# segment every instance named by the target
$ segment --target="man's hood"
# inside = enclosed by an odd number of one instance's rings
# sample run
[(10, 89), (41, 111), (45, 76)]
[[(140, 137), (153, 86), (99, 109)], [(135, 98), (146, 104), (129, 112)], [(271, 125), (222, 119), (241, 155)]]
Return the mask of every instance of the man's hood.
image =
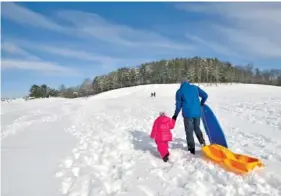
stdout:
[(190, 85), (190, 83), (186, 81), (183, 81), (181, 84), (180, 88), (183, 88), (189, 85)]

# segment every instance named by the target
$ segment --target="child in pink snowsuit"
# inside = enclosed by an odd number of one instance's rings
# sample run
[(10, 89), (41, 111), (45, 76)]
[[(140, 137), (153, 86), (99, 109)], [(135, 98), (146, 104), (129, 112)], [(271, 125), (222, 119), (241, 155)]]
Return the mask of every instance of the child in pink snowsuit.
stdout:
[(175, 124), (176, 121), (165, 115), (165, 113), (161, 112), (160, 115), (154, 122), (151, 134), (150, 135), (151, 138), (154, 139), (157, 145), (157, 148), (164, 162), (167, 162), (169, 158), (168, 142), (171, 141), (172, 141), (172, 134), (170, 130), (174, 128)]

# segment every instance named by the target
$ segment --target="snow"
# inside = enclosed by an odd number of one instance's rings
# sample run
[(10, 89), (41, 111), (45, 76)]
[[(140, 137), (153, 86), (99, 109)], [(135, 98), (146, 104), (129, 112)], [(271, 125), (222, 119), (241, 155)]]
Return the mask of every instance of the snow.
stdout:
[[(175, 105), (175, 93), (180, 84), (169, 85), (145, 85), (120, 89), (106, 92), (95, 96), (70, 100), (57, 98), (2, 103), (1, 119), (2, 187), (2, 195), (58, 195), (79, 196), (114, 195), (122, 196), (129, 195), (145, 195), (150, 196), (161, 195), (215, 195), (219, 196), (238, 195), (281, 195), (281, 88), (272, 86), (239, 84), (211, 86), (202, 86), (209, 94), (208, 103), (216, 114), (225, 132), (230, 149), (236, 152), (250, 155), (261, 159), (265, 165), (265, 169), (258, 169), (245, 176), (240, 176), (227, 171), (203, 157), (198, 142), (195, 137), (197, 150), (195, 157), (187, 152), (183, 122), (180, 115), (173, 133), (174, 140), (170, 144), (171, 159), (170, 163), (164, 163), (159, 157), (154, 141), (149, 138), (152, 124), (160, 111), (165, 111), (172, 117)], [(150, 98), (150, 92), (156, 92), (156, 98)]]
[[(1, 195), (5, 196), (20, 195), (27, 195), (31, 196), (35, 195), (48, 196), (59, 193), (60, 181), (56, 178), (55, 173), (58, 170), (60, 162), (64, 159), (66, 155), (71, 154), (71, 149), (75, 147), (76, 139), (64, 131), (65, 126), (70, 123), (68, 116), (70, 108), (65, 100), (35, 100), (31, 102), (16, 101), (9, 104), (2, 105), (1, 126), (1, 179)], [(66, 105), (67, 109), (63, 106)]]

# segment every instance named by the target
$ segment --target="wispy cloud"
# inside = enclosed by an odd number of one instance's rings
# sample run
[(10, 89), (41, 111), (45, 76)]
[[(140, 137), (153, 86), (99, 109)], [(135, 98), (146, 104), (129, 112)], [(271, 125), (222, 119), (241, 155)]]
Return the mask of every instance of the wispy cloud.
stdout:
[(191, 46), (174, 41), (168, 38), (163, 36), (156, 32), (150, 30), (133, 28), (125, 25), (115, 23), (111, 21), (107, 20), (96, 14), (78, 11), (58, 11), (58, 16), (74, 25), (75, 29), (78, 33), (93, 37), (109, 43), (114, 44), (126, 46), (149, 47), (154, 47), (176, 49), (182, 50), (185, 49), (190, 49)]
[(62, 30), (62, 27), (46, 17), (31, 10), (17, 4), (8, 2), (5, 2), (1, 3), (2, 8), (1, 12), (2, 10), (1, 17), (6, 18), (22, 25), (29, 25), (35, 27), (59, 31)]
[[(46, 56), (59, 59), (63, 62), (70, 62), (74, 60), (80, 62), (77, 66), (77, 69), (83, 70), (85, 65), (89, 68), (95, 69), (99, 69), (102, 71), (111, 71), (117, 68), (116, 67), (137, 65), (138, 64), (149, 61), (152, 61), (152, 59), (144, 58), (146, 59), (140, 58), (134, 58), (128, 57), (124, 58), (118, 57), (114, 57), (93, 52), (90, 50), (86, 50), (72, 44), (61, 45), (59, 46), (53, 45), (46, 42), (34, 42), (24, 40), (14, 39), (8, 39), (8, 42), (3, 42), (3, 45), (11, 47), (4, 47), (3, 51), (7, 52), (7, 49), (14, 48), (18, 50), (13, 50), (14, 57), (18, 57), (17, 54), (26, 54), (24, 55), (19, 55), (25, 59), (30, 59), (31, 54), (30, 54), (23, 49), (27, 49), (31, 51), (35, 51), (40, 54), (44, 54)], [(39, 60), (39, 57), (34, 56), (33, 60)], [(64, 57), (63, 61), (61, 57)]]
[(13, 55), (16, 55), (20, 57), (32, 60), (39, 60), (39, 58), (37, 56), (33, 55), (21, 48), (17, 45), (12, 43), (4, 42), (1, 45), (1, 52)]
[(1, 61), (1, 65), (2, 69), (6, 70), (7, 69), (17, 69), (28, 70), (37, 71), (45, 74), (47, 74), (45, 73), (58, 75), (58, 74), (62, 75), (73, 76), (78, 76), (80, 75), (76, 70), (59, 65), (55, 63), (50, 62), (38, 61), (19, 60), (7, 59), (2, 59)]
[(217, 30), (219, 31), (227, 37), (236, 49), (237, 50), (241, 51), (245, 55), (249, 55), (256, 58), (262, 57), (265, 58), (277, 58), (281, 59), (281, 42), (280, 38), (278, 39), (271, 40), (271, 39), (270, 35), (260, 35), (260, 33), (253, 33), (246, 29), (230, 28), (226, 27), (218, 26)]
[(68, 45), (69, 46), (58, 46), (46, 43), (35, 42), (23, 41), (13, 41), (16, 42), (21, 46), (25, 48), (28, 48), (32, 50), (42, 51), (56, 56), (66, 57), (72, 59), (76, 59), (85, 61), (102, 62), (112, 62), (118, 60), (117, 58), (114, 58), (107, 56), (99, 54), (96, 54), (92, 52), (86, 52), (79, 48), (73, 49)]
[(194, 49), (190, 45), (177, 42), (154, 31), (146, 29), (138, 29), (125, 25), (115, 23), (111, 21), (107, 20), (96, 14), (73, 10), (58, 11), (56, 15), (69, 24), (67, 26), (59, 23), (49, 17), (43, 15), (13, 3), (5, 3), (2, 5), (3, 9), (2, 16), (14, 22), (39, 28), (43, 28), (74, 36), (75, 37), (82, 37), (88, 39), (96, 39), (102, 42), (114, 45), (118, 45), (120, 47), (132, 47), (136, 49), (141, 48), (146, 48), (153, 51), (155, 49), (187, 50)]
[[(181, 3), (176, 5), (176, 8), (189, 12), (193, 12), (209, 16), (209, 19), (205, 19), (210, 24), (204, 24), (205, 32), (217, 34), (218, 39), (214, 39), (215, 43), (211, 44), (208, 40), (209, 44), (216, 48), (216, 43), (219, 43), (227, 46), (236, 53), (242, 54), (251, 58), (272, 58), (281, 59), (281, 40), (280, 36), (281, 32), (281, 3), (205, 3), (201, 4)], [(204, 36), (200, 38), (208, 42)]]
[(185, 37), (188, 39), (193, 41), (196, 42), (197, 45), (200, 44), (202, 48), (206, 47), (212, 50), (217, 53), (222, 54), (226, 56), (240, 57), (242, 57), (229, 48), (227, 45), (225, 45), (212, 41), (211, 39), (209, 40), (201, 38), (199, 36), (188, 34), (186, 33)]
[[(95, 45), (97, 42), (102, 47), (106, 46), (107, 47), (106, 51), (114, 55), (122, 56), (122, 61), (126, 64), (136, 62), (140, 63), (145, 59), (155, 59), (164, 58), (164, 56), (171, 56), (175, 57), (184, 54), (193, 52), (195, 48), (194, 46), (188, 43), (188, 41), (184, 42), (177, 41), (168, 37), (162, 35), (156, 31), (146, 29), (134, 28), (130, 26), (122, 24), (118, 24), (112, 21), (106, 19), (96, 14), (78, 11), (69, 10), (67, 11), (61, 11), (57, 13), (60, 18), (73, 25), (71, 29), (71, 34), (82, 38), (90, 40), (89, 44)], [(128, 62), (124, 61), (127, 57)]]
[(122, 58), (112, 57), (94, 53), (95, 52), (88, 52), (81, 50), (70, 49), (68, 48), (63, 47), (45, 46), (47, 45), (42, 46), (38, 45), (33, 45), (39, 50), (40, 50), (62, 57), (66, 57), (69, 59), (78, 59), (84, 61), (89, 61), (93, 62), (93, 64), (92, 68), (94, 69), (99, 68), (112, 70), (118, 66), (126, 65), (134, 62), (135, 63), (139, 63), (145, 60), (143, 59), (126, 57), (128, 58)]
[[(78, 76), (80, 75), (77, 70), (60, 65), (57, 63), (47, 61), (42, 59), (37, 56), (32, 54), (24, 49), (27, 45), (22, 44), (24, 45), (17, 44), (13, 42), (5, 42), (5, 40), (2, 44), (1, 51), (4, 55), (4, 59), (2, 54), (1, 65), (1, 66), (3, 70), (12, 69), (16, 69), (29, 70), (36, 71), (43, 74), (47, 73), (52, 75), (65, 74), (69, 76)], [(38, 44), (37, 46), (33, 45), (34, 47), (31, 49), (38, 49)], [(11, 54), (8, 58), (6, 54)], [(19, 43), (27, 43), (25, 42), (20, 42), (19, 40)], [(30, 45), (32, 45), (31, 42)]]
[[(45, 16), (41, 13), (37, 13), (18, 4), (10, 3), (5, 3), (2, 5), (3, 9), (2, 16), (7, 19), (14, 22), (35, 28), (41, 28), (50, 30), (63, 35), (72, 36), (73, 40), (65, 38), (65, 44), (50, 43), (46, 44), (28, 43), (21, 44), (22, 41), (16, 42), (18, 46), (25, 47), (36, 51), (43, 51), (54, 56), (60, 56), (72, 59), (95, 62), (96, 66), (104, 67), (109, 71), (122, 66), (132, 66), (140, 64), (147, 60), (154, 60), (164, 58), (164, 56), (175, 57), (179, 55), (190, 54), (195, 48), (187, 42), (182, 42), (166, 37), (155, 31), (147, 29), (142, 29), (134, 28), (130, 26), (113, 22), (93, 13), (89, 13), (75, 10), (66, 10), (56, 11), (56, 15)], [(70, 45), (72, 41), (84, 43), (84, 47), (66, 47), (63, 45)]]

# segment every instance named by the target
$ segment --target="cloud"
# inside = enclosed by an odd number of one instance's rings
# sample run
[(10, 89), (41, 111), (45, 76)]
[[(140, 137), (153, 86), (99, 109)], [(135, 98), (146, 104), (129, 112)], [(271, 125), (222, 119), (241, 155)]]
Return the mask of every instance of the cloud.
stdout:
[(108, 43), (113, 44), (121, 45), (131, 47), (135, 46), (136, 47), (144, 46), (147, 47), (154, 47), (176, 49), (181, 50), (185, 49), (189, 49), (192, 47), (185, 44), (178, 42), (176, 42), (168, 38), (163, 36), (156, 32), (149, 30), (132, 28), (132, 27), (120, 24), (117, 24), (111, 21), (107, 20), (96, 14), (79, 11), (67, 10), (69, 11), (62, 11), (58, 12), (58, 16), (70, 23), (73, 24), (78, 33), (93, 37)]
[[(88, 44), (117, 56), (123, 56), (121, 63), (128, 56), (141, 59), (161, 58), (165, 56), (179, 56), (187, 53), (191, 55), (196, 51), (200, 51), (206, 47), (219, 54), (236, 57), (243, 57), (249, 60), (254, 59), (281, 59), (281, 4), (277, 3), (183, 3), (175, 4), (176, 8), (182, 10), (189, 12), (197, 13), (206, 17), (201, 21), (196, 21), (188, 31), (188, 35), (186, 41), (180, 41), (160, 34), (157, 30), (141, 29), (135, 28), (122, 24), (118, 24), (113, 21), (108, 20), (96, 14), (73, 10), (67, 10), (57, 11), (57, 16), (62, 23), (56, 22), (54, 16), (48, 17), (24, 7), (18, 4), (6, 2), (2, 4), (2, 16), (7, 19), (20, 24), (35, 27), (47, 29), (77, 38), (81, 38), (88, 41)], [(80, 57), (92, 61), (102, 61), (109, 65), (113, 62), (121, 62), (114, 58), (109, 58), (105, 55), (98, 55), (93, 52), (93, 55), (80, 51), (57, 47), (54, 49), (48, 48), (41, 48), (50, 53), (55, 53), (64, 56)], [(200, 45), (193, 45), (188, 41), (192, 41)], [(192, 31), (196, 31), (190, 37)], [(171, 28), (174, 32), (177, 29)]]
[(46, 17), (33, 11), (26, 8), (17, 4), (8, 2), (3, 2), (1, 11), (2, 11), (1, 15), (2, 17), (23, 25), (29, 25), (35, 27), (59, 31), (62, 30), (62, 27), (49, 19)]
[[(203, 3), (199, 4), (185, 3), (175, 4), (177, 9), (200, 14), (206, 16), (205, 21), (206, 22), (204, 26), (205, 32), (216, 34), (215, 43), (211, 44), (215, 49), (217, 43), (223, 44), (227, 46), (236, 53), (238, 53), (242, 56), (249, 56), (249, 58), (277, 59), (281, 59), (281, 40), (280, 36), (281, 32), (281, 3)], [(207, 42), (206, 35), (200, 38)]]
[(199, 4), (187, 3), (183, 3), (175, 4), (175, 7), (179, 9), (191, 12), (202, 13), (209, 15), (219, 15), (224, 16), (230, 19), (241, 19), (247, 21), (259, 19), (263, 21), (270, 21), (275, 22), (281, 24), (280, 18), (281, 12), (280, 14), (281, 4), (279, 3), (247, 3), (243, 2), (241, 3), (203, 3)]
[(128, 50), (133, 48), (134, 49), (140, 51), (145, 48), (148, 50), (158, 52), (162, 49), (163, 52), (168, 52), (164, 50), (177, 51), (183, 51), (192, 50), (194, 47), (185, 43), (177, 42), (154, 31), (150, 30), (133, 28), (129, 26), (121, 24), (117, 24), (112, 21), (107, 20), (96, 14), (73, 10), (58, 11), (56, 16), (65, 21), (62, 23), (55, 22), (54, 17), (52, 19), (41, 14), (14, 3), (3, 3), (2, 17), (23, 25), (28, 25), (33, 27), (42, 28), (77, 37), (100, 42), (104, 44), (108, 44), (113, 46), (117, 46), (121, 49)]
[(1, 46), (1, 50), (2, 52), (14, 55), (18, 55), (24, 58), (32, 60), (39, 60), (39, 58), (38, 57), (27, 52), (15, 44), (11, 43), (3, 42)]
[(48, 73), (49, 74), (56, 75), (60, 74), (61, 75), (74, 76), (78, 76), (80, 75), (76, 70), (59, 65), (55, 63), (50, 62), (38, 61), (19, 60), (9, 59), (2, 59), (1, 62), (1, 66), (2, 70), (12, 69), (16, 69), (29, 70), (36, 71), (44, 74)]
[(198, 36), (194, 35), (191, 35), (186, 33), (185, 37), (188, 39), (193, 41), (197, 43), (197, 44), (201, 44), (203, 48), (205, 47), (209, 48), (217, 53), (222, 54), (226, 56), (229, 56), (242, 57), (230, 49), (228, 46), (215, 42), (211, 40), (209, 40), (203, 39)]
[(2, 44), (2, 48), (1, 50), (5, 53), (11, 54), (13, 58), (7, 58), (5, 57), (1, 59), (1, 66), (3, 70), (11, 69), (15, 69), (30, 70), (39, 72), (44, 73), (46, 73), (54, 75), (62, 74), (71, 75), (76, 76), (74, 75), (79, 75), (79, 73), (73, 69), (68, 68), (57, 64), (57, 63), (48, 62), (28, 52), (21, 46), (12, 42), (3, 42)]
[(108, 62), (106, 63), (112, 62), (117, 60), (119, 60), (108, 56), (92, 53), (94, 52), (87, 52), (80, 49), (70, 49), (68, 45), (68, 49), (66, 46), (56, 46), (45, 43), (32, 42), (24, 41), (20, 41), (20, 43), (19, 44), (24, 47), (27, 48), (34, 50), (38, 50), (42, 51), (58, 56), (67, 57), (73, 59), (77, 59), (85, 61), (102, 62)]
[[(24, 60), (32, 54), (27, 53), (24, 49), (28, 49), (30, 51), (36, 51), (36, 53), (41, 54), (46, 58), (53, 58), (58, 59), (63, 62), (70, 62), (74, 60), (76, 61), (80, 61), (78, 68), (83, 70), (86, 62), (86, 67), (94, 69), (99, 69), (105, 71), (111, 71), (121, 66), (130, 66), (139, 64), (148, 61), (152, 61), (152, 59), (144, 58), (146, 59), (140, 58), (122, 57), (115, 57), (101, 54), (93, 52), (91, 49), (86, 50), (72, 43), (67, 43), (66, 45), (62, 45), (56, 46), (52, 44), (39, 42), (33, 42), (24, 40), (16, 39), (8, 39), (8, 42), (3, 42), (3, 45), (10, 46), (14, 48), (20, 49), (20, 53), (26, 54)], [(12, 57), (17, 57), (17, 52), (13, 52), (14, 56)], [(39, 60), (38, 56), (36, 60)]]
[(114, 64), (123, 62), (124, 63), (126, 61), (130, 62), (131, 61), (139, 61), (143, 59), (126, 57), (126, 58), (113, 57), (95, 53), (93, 52), (87, 52), (80, 49), (72, 49), (64, 47), (57, 47), (45, 45), (34, 45), (33, 47), (37, 48), (38, 50), (42, 50), (46, 52), (65, 57), (79, 59), (85, 61), (92, 61), (101, 64)]
[(281, 58), (281, 40), (275, 39), (277, 40), (270, 40), (270, 36), (264, 36), (257, 34), (259, 33), (254, 34), (248, 31), (249, 30), (244, 30), (235, 28), (219, 27), (218, 25), (218, 30), (226, 36), (236, 48), (245, 54), (255, 57), (274, 58)]
[(89, 61), (93, 62), (93, 69), (97, 68), (108, 69), (112, 69), (117, 67), (115, 66), (123, 66), (132, 62), (139, 63), (143, 61), (143, 59), (135, 58), (120, 58), (112, 57), (94, 53), (88, 52), (81, 50), (76, 50), (62, 47), (46, 46), (37, 46), (36, 45), (37, 49), (50, 53), (54, 55), (63, 56), (71, 59), (78, 59), (84, 61)]
[[(154, 60), (162, 58), (166, 56), (174, 57), (188, 53), (190, 54), (194, 47), (188, 44), (173, 40), (154, 31), (146, 29), (139, 29), (110, 21), (96, 14), (72, 10), (57, 11), (57, 15), (47, 16), (37, 13), (18, 4), (10, 3), (5, 3), (3, 17), (17, 23), (39, 28), (43, 28), (73, 37), (72, 40), (68, 38), (59, 40), (63, 43), (51, 43), (43, 44), (31, 43), (27, 41), (20, 40), (15, 43), (21, 47), (31, 49), (37, 52), (43, 51), (53, 55), (51, 56), (61, 56), (73, 59), (95, 62), (96, 67), (99, 66), (111, 69), (123, 66), (133, 66), (142, 63), (146, 60)], [(81, 46), (84, 41), (82, 50), (77, 47), (67, 47), (76, 43)], [(59, 18), (60, 23), (54, 20)], [(77, 38), (80, 38), (79, 42)]]

